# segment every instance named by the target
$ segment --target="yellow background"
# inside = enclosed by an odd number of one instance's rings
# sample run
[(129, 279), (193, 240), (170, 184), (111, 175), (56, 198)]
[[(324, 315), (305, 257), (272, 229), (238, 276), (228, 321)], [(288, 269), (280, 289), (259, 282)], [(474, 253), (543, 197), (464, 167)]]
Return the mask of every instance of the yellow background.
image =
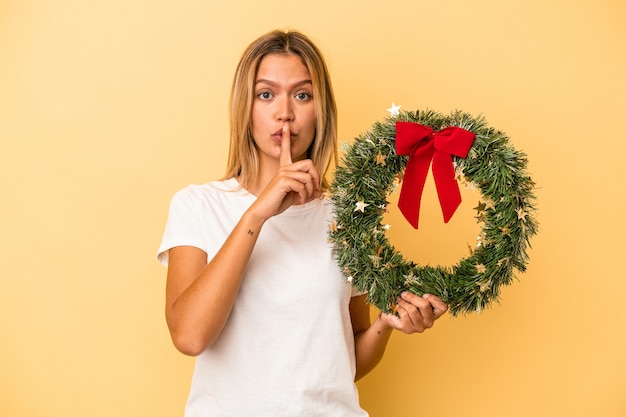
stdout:
[[(373, 417), (404, 416), (450, 417), (626, 416), (626, 318), (624, 268), (626, 191), (622, 161), (626, 152), (626, 6), (619, 0), (336, 1), (296, 2), (279, 1), (1, 0), (0, 13), (0, 416), (66, 416), (181, 416), (193, 362), (173, 349), (163, 318), (164, 269), (155, 259), (171, 196), (178, 188), (222, 176), (227, 152), (227, 104), (231, 78), (240, 53), (253, 38), (273, 28), (297, 28), (310, 35), (324, 51), (332, 73), (339, 106), (341, 139), (349, 140), (386, 116), (392, 101), (408, 110), (429, 108), (446, 113), (456, 108), (485, 116), (491, 125), (509, 133), (515, 147), (528, 153), (530, 173), (538, 185), (540, 233), (534, 240), (528, 271), (502, 293), (502, 302), (479, 315), (442, 318), (433, 330), (418, 336), (394, 335), (382, 364), (359, 384), (362, 403)], [(417, 233), (397, 222), (395, 239), (401, 248), (417, 247), (416, 261), (449, 264), (463, 255), (477, 196), (469, 196), (451, 223), (443, 227), (435, 198), (425, 196), (424, 225)]]

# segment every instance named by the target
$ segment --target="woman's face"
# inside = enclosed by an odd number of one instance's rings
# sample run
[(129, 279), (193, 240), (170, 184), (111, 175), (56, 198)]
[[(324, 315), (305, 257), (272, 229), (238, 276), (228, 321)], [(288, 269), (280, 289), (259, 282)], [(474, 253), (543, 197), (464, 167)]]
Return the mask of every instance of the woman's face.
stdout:
[(278, 162), (280, 156), (283, 125), (288, 122), (291, 135), (291, 152), (293, 162), (307, 158), (307, 151), (314, 140), (315, 132), (315, 110), (312, 81), (308, 69), (297, 55), (271, 54), (263, 58), (258, 69), (255, 82), (251, 125), (253, 138), (258, 150), (261, 164), (271, 161)]

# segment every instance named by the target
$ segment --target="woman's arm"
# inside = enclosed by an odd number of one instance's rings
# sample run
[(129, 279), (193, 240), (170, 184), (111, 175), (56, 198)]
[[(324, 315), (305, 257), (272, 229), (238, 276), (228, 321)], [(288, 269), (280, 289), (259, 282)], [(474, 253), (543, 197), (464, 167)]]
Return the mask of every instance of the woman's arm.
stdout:
[(220, 333), (230, 314), (242, 281), (246, 268), (262, 227), (266, 220), (281, 213), (292, 205), (298, 203), (302, 204), (320, 197), (320, 177), (311, 160), (303, 160), (293, 163), (291, 157), (290, 148), (291, 142), (289, 124), (283, 126), (280, 158), (278, 170), (263, 188), (256, 200), (244, 214), (218, 252), (212, 259), (208, 260), (205, 252), (197, 248), (186, 246), (175, 247), (169, 250), (169, 256), (166, 295), (166, 319), (174, 345), (184, 354), (195, 356), (199, 354), (212, 344)]
[(435, 320), (442, 316), (447, 311), (448, 307), (440, 298), (430, 294), (426, 294), (422, 297), (404, 291), (398, 301), (396, 314), (379, 314), (374, 323), (370, 323), (370, 309), (366, 301), (366, 294), (352, 298), (350, 304), (350, 311), (355, 339), (356, 371), (355, 381), (360, 379), (372, 370), (379, 363), (383, 356), (393, 328), (408, 334), (415, 333), (420, 333), (433, 326)]
[(219, 334), (230, 313), (263, 222), (249, 214), (244, 214), (221, 248), (212, 260), (207, 265), (207, 254), (200, 249), (188, 246), (170, 248), (166, 290), (166, 318), (173, 342), (177, 349), (185, 354), (194, 356), (199, 354), (211, 344)]
[(366, 295), (359, 295), (361, 296), (352, 297), (350, 303), (350, 312), (355, 340), (356, 372), (355, 380), (358, 380), (371, 371), (381, 360), (385, 351), (387, 343), (392, 333), (392, 328), (381, 321), (380, 314), (377, 318), (374, 323), (370, 323), (370, 306), (366, 302)]

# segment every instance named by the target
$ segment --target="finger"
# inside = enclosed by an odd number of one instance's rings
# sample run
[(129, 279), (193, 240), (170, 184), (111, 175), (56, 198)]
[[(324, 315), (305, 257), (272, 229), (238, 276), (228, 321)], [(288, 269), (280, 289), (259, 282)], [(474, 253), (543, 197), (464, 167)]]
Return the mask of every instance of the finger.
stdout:
[(400, 307), (398, 310), (399, 317), (405, 322), (404, 328), (412, 332), (416, 332), (421, 333), (432, 326), (430, 322), (422, 316), (420, 311), (414, 307), (410, 308), (404, 308)]
[(300, 180), (296, 179), (291, 187), (292, 191), (297, 194), (297, 199), (299, 204), (303, 204), (308, 203), (310, 194), (308, 189), (312, 189), (311, 184), (307, 185), (306, 180)]
[(281, 149), (279, 161), (280, 166), (284, 166), (292, 164), (291, 152), (290, 133), (290, 128), (289, 123), (285, 123), (282, 130)]
[(432, 306), (430, 302), (426, 299), (417, 295), (407, 291), (403, 291), (399, 300), (402, 300), (416, 307), (421, 311), (425, 312), (432, 311)]
[(311, 176), (313, 183), (314, 189), (318, 192), (321, 188), (321, 180), (318, 172), (312, 162), (311, 166), (308, 172)]
[(315, 184), (315, 180), (311, 174), (310, 171), (315, 169), (313, 167), (306, 163), (295, 162), (290, 169), (290, 176), (298, 181), (303, 184), (304, 188), (303, 192), (306, 192), (306, 197), (313, 195), (314, 190), (317, 188)]
[(316, 186), (314, 185), (314, 181), (309, 173), (305, 171), (291, 170), (299, 163), (295, 163), (285, 170), (281, 170), (281, 175), (283, 176), (290, 191), (295, 193), (298, 195), (297, 199), (300, 204), (303, 204), (315, 198), (319, 197), (319, 191), (316, 191)]
[(304, 185), (304, 189), (301, 198), (301, 202), (303, 205), (306, 201), (307, 203), (313, 195), (314, 191), (314, 185), (312, 180), (308, 177), (303, 184)]
[[(406, 334), (411, 334), (416, 332), (421, 333), (426, 330), (426, 327), (420, 324), (416, 325), (414, 324), (409, 312), (402, 307), (396, 305), (392, 313), (381, 313), (381, 319), (384, 319), (390, 327), (399, 331)], [(416, 311), (415, 307), (413, 307), (413, 311)]]
[(305, 182), (312, 187), (313, 194), (320, 196), (320, 177), (318, 172), (311, 160), (307, 159), (293, 163), (289, 170), (299, 171), (306, 174), (307, 181), (302, 181), (304, 184)]
[(434, 311), (432, 305), (425, 299), (409, 292), (403, 292), (400, 299), (397, 301), (399, 306), (406, 310), (412, 322), (418, 331), (421, 330), (432, 327), (434, 323), (435, 317)]
[(430, 294), (426, 294), (422, 297), (431, 303), (435, 315), (435, 319), (440, 317), (447, 312), (448, 308), (448, 304), (447, 304), (438, 297), (434, 295)]
[(407, 334), (416, 333), (414, 332), (421, 333), (426, 330), (427, 327), (424, 325), (423, 320), (418, 309), (411, 305), (406, 308), (398, 304), (396, 311), (397, 326), (395, 328)]

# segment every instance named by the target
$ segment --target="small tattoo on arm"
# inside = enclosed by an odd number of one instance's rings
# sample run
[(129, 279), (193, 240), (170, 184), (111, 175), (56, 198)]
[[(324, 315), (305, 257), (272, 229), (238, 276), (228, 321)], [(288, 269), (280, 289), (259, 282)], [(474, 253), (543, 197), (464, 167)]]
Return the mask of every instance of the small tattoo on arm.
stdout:
[(254, 234), (254, 233), (252, 230), (248, 230), (248, 235), (253, 236)]

